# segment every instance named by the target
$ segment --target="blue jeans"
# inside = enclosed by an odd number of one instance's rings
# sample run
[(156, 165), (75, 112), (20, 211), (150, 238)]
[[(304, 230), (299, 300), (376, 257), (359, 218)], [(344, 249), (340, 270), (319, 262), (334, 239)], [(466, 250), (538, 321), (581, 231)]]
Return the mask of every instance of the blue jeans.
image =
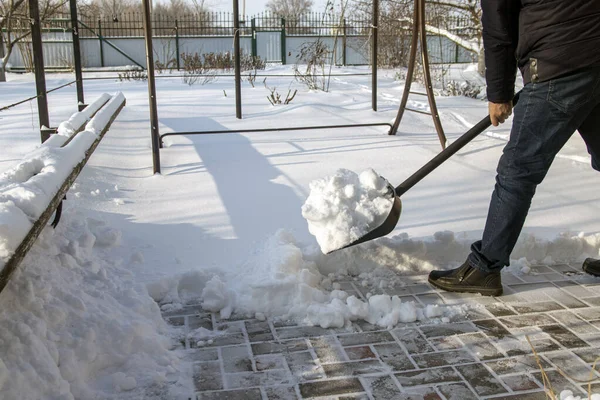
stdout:
[(473, 243), (468, 261), (474, 267), (486, 272), (498, 271), (509, 264), (510, 256), (523, 226), (538, 184), (544, 179), (556, 155), (577, 129), (586, 143), (592, 159), (592, 167), (600, 172), (600, 68), (593, 68), (541, 83), (529, 83), (523, 89), (518, 103), (514, 109), (514, 118), (509, 141), (505, 147), (497, 168), (496, 184), (491, 200), (482, 240)]

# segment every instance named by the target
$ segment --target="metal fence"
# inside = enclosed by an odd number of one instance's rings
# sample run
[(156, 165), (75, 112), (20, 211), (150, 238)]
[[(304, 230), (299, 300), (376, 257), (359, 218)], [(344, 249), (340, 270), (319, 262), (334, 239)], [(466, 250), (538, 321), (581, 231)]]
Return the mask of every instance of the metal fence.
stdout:
[[(370, 65), (370, 43), (371, 21), (358, 18), (343, 18), (332, 14), (310, 13), (291, 19), (286, 19), (267, 13), (241, 18), (240, 40), (242, 52), (272, 63), (292, 64), (297, 62), (302, 46), (320, 40), (328, 47), (337, 65)], [(153, 16), (154, 57), (160, 63), (174, 67), (182, 67), (181, 53), (196, 53), (203, 54), (233, 52), (233, 14), (221, 12), (207, 12), (199, 14), (176, 17), (158, 14)], [(120, 15), (99, 17), (86, 15), (80, 15), (80, 35), (83, 66), (87, 68), (120, 67), (133, 65), (144, 66), (145, 62), (142, 15), (138, 13), (127, 13)], [(45, 66), (51, 68), (69, 68), (72, 64), (71, 34), (69, 18), (65, 15), (57, 17), (45, 24), (43, 32)], [(429, 36), (428, 49), (432, 63), (444, 63), (470, 62), (475, 59), (475, 55), (444, 37)], [(25, 42), (15, 49), (8, 62), (10, 68), (24, 68), (30, 59), (31, 43)], [(468, 21), (454, 21), (454, 26), (469, 26)]]

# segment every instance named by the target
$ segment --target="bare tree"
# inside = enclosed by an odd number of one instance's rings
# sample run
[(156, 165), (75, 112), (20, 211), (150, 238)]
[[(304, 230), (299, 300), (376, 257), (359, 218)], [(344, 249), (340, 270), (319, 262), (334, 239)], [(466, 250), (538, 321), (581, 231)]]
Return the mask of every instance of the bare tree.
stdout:
[(310, 12), (313, 6), (313, 0), (269, 0), (266, 4), (267, 9), (273, 13), (282, 17), (287, 18), (296, 19), (303, 14)]
[[(0, 42), (4, 42), (5, 51), (0, 60), (0, 81), (5, 81), (5, 72), (6, 66), (15, 46), (25, 38), (30, 35), (31, 31), (29, 15), (26, 0), (0, 0), (0, 34), (3, 38)], [(45, 22), (60, 11), (64, 10), (64, 7), (67, 0), (43, 0), (40, 4), (40, 22)]]

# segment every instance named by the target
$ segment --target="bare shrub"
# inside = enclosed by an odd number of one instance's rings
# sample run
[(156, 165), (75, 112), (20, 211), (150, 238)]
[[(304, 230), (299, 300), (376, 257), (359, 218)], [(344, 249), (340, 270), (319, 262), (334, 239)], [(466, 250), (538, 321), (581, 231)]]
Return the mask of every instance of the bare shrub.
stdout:
[[(297, 62), (294, 68), (295, 79), (306, 85), (311, 90), (318, 90), (327, 91), (327, 77), (325, 65), (327, 59), (329, 55), (330, 51), (326, 44), (320, 39), (313, 42), (306, 42), (300, 47), (300, 51), (297, 57)], [(306, 69), (302, 72), (300, 64), (306, 64)]]
[(206, 67), (201, 56), (197, 53), (182, 53), (181, 56), (183, 63), (184, 73), (182, 77), (182, 81), (190, 86), (199, 83), (204, 85), (216, 79), (216, 73), (211, 69)]

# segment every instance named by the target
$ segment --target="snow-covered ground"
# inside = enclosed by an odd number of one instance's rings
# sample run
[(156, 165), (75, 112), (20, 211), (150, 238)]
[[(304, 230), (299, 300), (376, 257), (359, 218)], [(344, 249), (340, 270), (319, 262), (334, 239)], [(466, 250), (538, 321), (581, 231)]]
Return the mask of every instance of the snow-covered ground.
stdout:
[[(86, 100), (90, 102), (105, 92), (123, 92), (128, 103), (71, 190), (64, 211), (66, 217), (56, 232), (47, 230), (0, 298), (0, 343), (0, 384), (4, 390), (23, 391), (33, 397), (52, 386), (57, 398), (77, 398), (150, 397), (191, 384), (184, 368), (169, 349), (178, 333), (167, 330), (151, 297), (165, 309), (178, 307), (190, 299), (202, 299), (205, 308), (226, 317), (234, 311), (261, 318), (280, 317), (323, 326), (344, 326), (349, 320), (361, 318), (384, 327), (428, 318), (449, 319), (461, 309), (424, 307), (385, 296), (372, 295), (368, 303), (349, 297), (335, 283), (348, 274), (359, 280), (380, 284), (410, 282), (409, 276), (462, 263), (471, 242), (481, 234), (494, 181), (496, 164), (509, 132), (508, 123), (482, 135), (402, 197), (403, 212), (396, 230), (386, 238), (324, 256), (300, 211), (309, 193), (309, 183), (343, 168), (359, 172), (371, 167), (396, 186), (441, 150), (431, 119), (425, 115), (406, 113), (397, 136), (388, 136), (386, 127), (218, 135), (170, 136), (161, 152), (162, 174), (153, 177), (146, 82), (85, 81)], [(395, 71), (379, 71), (379, 112), (371, 111), (370, 76), (332, 77), (330, 93), (310, 92), (291, 77), (267, 77), (267, 84), (284, 95), (290, 87), (299, 91), (290, 105), (272, 106), (266, 98), (270, 92), (260, 84), (243, 83), (243, 120), (236, 120), (233, 78), (222, 77), (206, 86), (187, 86), (178, 78), (157, 79), (160, 132), (321, 125), (393, 121), (404, 85), (394, 80)], [(529, 262), (550, 263), (598, 255), (600, 218), (597, 190), (598, 175), (591, 169), (583, 141), (576, 134), (562, 151), (536, 195), (524, 233), (516, 249), (512, 268), (526, 273)], [(38, 145), (36, 104), (31, 102), (0, 113), (0, 173), (5, 172)], [(438, 108), (450, 142), (486, 115), (486, 102), (460, 97), (438, 97)], [(51, 124), (56, 126), (77, 111), (73, 86), (49, 95)], [(9, 82), (1, 85), (0, 107), (34, 94), (32, 75), (9, 75)], [(70, 81), (70, 75), (49, 75), (48, 88)], [(411, 108), (428, 109), (425, 97), (411, 98)], [(106, 337), (133, 339), (114, 350)], [(292, 67), (272, 67), (268, 73), (292, 75)], [(472, 71), (454, 70), (457, 80), (471, 75)], [(365, 72), (364, 68), (342, 68), (337, 73)], [(19, 339), (28, 346), (12, 346)], [(145, 367), (157, 372), (150, 376)]]

